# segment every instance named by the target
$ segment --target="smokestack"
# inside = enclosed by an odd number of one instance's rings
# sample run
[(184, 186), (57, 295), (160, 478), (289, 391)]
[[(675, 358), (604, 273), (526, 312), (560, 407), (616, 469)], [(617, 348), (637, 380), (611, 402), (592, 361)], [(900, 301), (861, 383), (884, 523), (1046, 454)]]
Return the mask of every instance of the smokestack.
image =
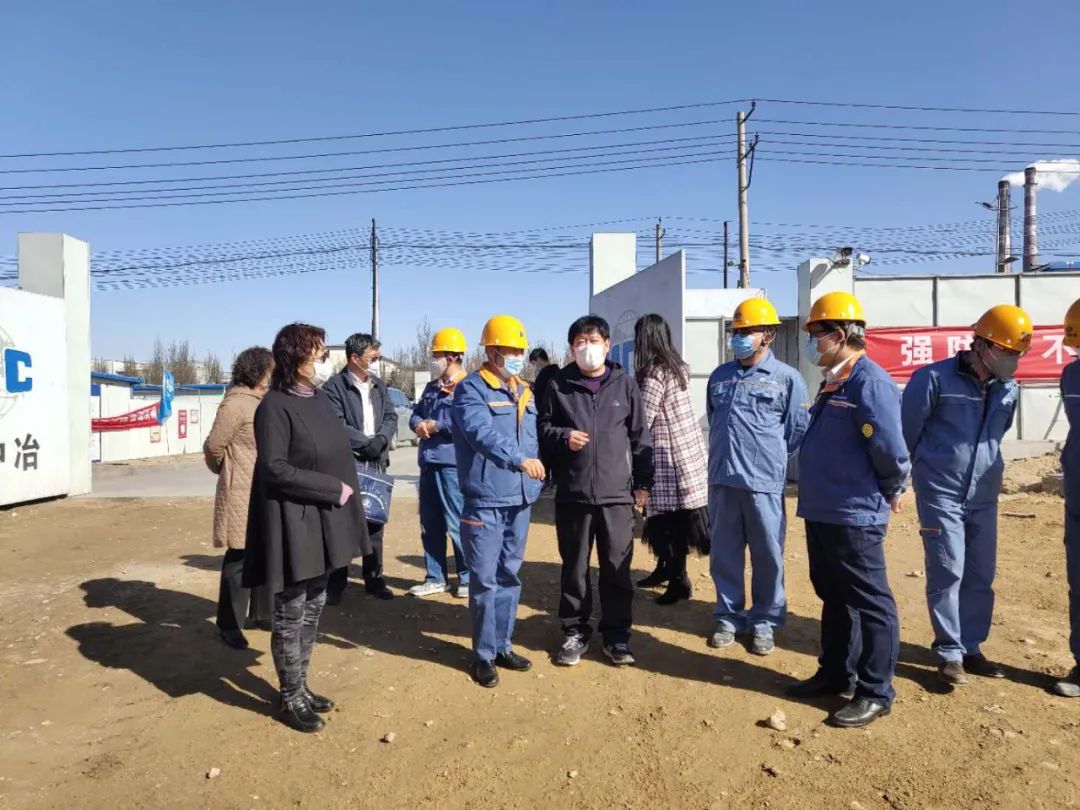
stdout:
[(998, 188), (997, 210), (998, 214), (997, 231), (997, 241), (996, 272), (1001, 273), (1011, 273), (1011, 266), (1007, 260), (1011, 253), (1010, 182), (1004, 179), (999, 181)]
[(1024, 239), (1023, 272), (1031, 272), (1038, 264), (1037, 221), (1036, 202), (1037, 170), (1035, 166), (1030, 166), (1025, 169), (1024, 176)]

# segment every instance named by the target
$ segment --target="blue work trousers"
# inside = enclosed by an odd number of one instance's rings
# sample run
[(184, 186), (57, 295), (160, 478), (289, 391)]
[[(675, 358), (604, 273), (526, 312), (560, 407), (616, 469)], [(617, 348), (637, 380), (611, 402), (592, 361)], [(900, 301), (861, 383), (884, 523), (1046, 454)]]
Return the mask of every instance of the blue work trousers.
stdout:
[(890, 705), (895, 695), (892, 682), (899, 651), (899, 624), (896, 604), (887, 579), (884, 551), (885, 524), (853, 526), (807, 521), (806, 528), (810, 577), (816, 593), (822, 601), (820, 670), (832, 683), (843, 684), (856, 679), (855, 697), (873, 700), (884, 705)]
[(422, 544), (425, 558), (426, 582), (447, 583), (449, 574), (446, 539), (448, 535), (454, 552), (455, 568), (461, 584), (468, 585), (469, 575), (462, 550), (460, 534), (460, 522), (463, 499), (459, 484), (457, 467), (452, 465), (425, 464), (420, 467), (419, 490), (419, 503)]
[[(710, 568), (717, 595), (717, 604), (713, 616), (716, 623), (733, 632), (753, 631), (753, 635), (771, 637), (774, 629), (783, 625), (786, 613), (783, 558), (786, 529), (786, 517), (782, 494), (750, 491), (722, 485), (711, 485), (709, 492), (709, 507), (711, 550)], [(752, 607), (748, 612), (745, 608), (745, 553), (748, 546), (750, 554)]]
[(978, 654), (990, 631), (994, 602), (993, 580), (995, 576), (997, 541), (997, 503), (971, 506), (959, 502), (917, 497), (916, 502), (925, 554), (927, 603), (935, 636), (932, 648), (940, 662), (961, 662), (964, 656)]
[(532, 505), (486, 508), (473, 506), (465, 501), (461, 519), (461, 542), (470, 576), (469, 585), (469, 609), (472, 626), (473, 650), (477, 659), (490, 662), (500, 653), (509, 653), (521, 588), (519, 573), (523, 560)]

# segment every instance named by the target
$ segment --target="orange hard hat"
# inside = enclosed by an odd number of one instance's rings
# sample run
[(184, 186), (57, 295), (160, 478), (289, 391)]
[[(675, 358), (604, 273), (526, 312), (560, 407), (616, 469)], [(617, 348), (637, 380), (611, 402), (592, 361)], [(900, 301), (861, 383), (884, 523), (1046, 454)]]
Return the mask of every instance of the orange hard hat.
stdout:
[(752, 297), (744, 300), (735, 309), (731, 323), (731, 329), (738, 329), (761, 326), (779, 326), (780, 322), (776, 309), (770, 301), (763, 297)]
[(1065, 316), (1064, 323), (1064, 344), (1073, 348), (1080, 348), (1080, 298), (1070, 306)]
[(508, 315), (496, 315), (487, 321), (483, 330), (480, 343), (485, 346), (521, 349), (523, 350), (528, 348), (526, 333), (523, 325), (518, 319)]
[(853, 294), (841, 291), (836, 291), (825, 294), (816, 300), (811, 307), (804, 329), (808, 331), (811, 324), (822, 321), (859, 322), (865, 324), (865, 318), (861, 304)]
[(1007, 349), (1024, 352), (1030, 349), (1033, 331), (1032, 321), (1026, 311), (1019, 307), (1011, 304), (1001, 304), (992, 307), (983, 314), (973, 326), (974, 334), (990, 342)]

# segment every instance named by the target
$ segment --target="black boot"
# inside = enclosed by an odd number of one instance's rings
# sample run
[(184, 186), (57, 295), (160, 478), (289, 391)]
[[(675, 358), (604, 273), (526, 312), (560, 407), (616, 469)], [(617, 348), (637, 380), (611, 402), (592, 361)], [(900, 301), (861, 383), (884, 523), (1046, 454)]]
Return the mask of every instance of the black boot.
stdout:
[(658, 587), (666, 583), (670, 580), (670, 575), (666, 566), (663, 561), (658, 560), (655, 570), (648, 576), (638, 581), (637, 586), (641, 588), (653, 588)]
[(667, 590), (655, 600), (658, 605), (672, 605), (683, 599), (690, 599), (692, 595), (692, 587), (688, 580), (682, 579), (672, 579), (668, 584)]
[(330, 713), (335, 707), (334, 701), (326, 697), (315, 694), (305, 685), (303, 688), (303, 694), (312, 710), (317, 713)]
[(282, 700), (278, 716), (281, 722), (294, 729), (306, 733), (313, 733), (322, 730), (325, 726), (324, 722), (312, 709), (305, 695), (303, 693), (288, 701)]
[(249, 645), (247, 640), (243, 633), (238, 629), (226, 630), (221, 629), (219, 632), (221, 640), (228, 646), (234, 649), (241, 650), (247, 649)]

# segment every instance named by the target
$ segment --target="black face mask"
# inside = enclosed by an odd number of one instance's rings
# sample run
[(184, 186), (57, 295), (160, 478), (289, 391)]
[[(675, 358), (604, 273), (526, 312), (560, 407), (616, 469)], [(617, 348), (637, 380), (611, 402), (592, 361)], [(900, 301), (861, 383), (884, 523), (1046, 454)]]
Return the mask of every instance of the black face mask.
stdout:
[(991, 375), (1000, 380), (1005, 381), (1011, 380), (1015, 376), (1020, 358), (1019, 355), (1011, 354), (997, 355), (989, 344), (985, 344), (984, 354), (980, 355), (981, 360)]

